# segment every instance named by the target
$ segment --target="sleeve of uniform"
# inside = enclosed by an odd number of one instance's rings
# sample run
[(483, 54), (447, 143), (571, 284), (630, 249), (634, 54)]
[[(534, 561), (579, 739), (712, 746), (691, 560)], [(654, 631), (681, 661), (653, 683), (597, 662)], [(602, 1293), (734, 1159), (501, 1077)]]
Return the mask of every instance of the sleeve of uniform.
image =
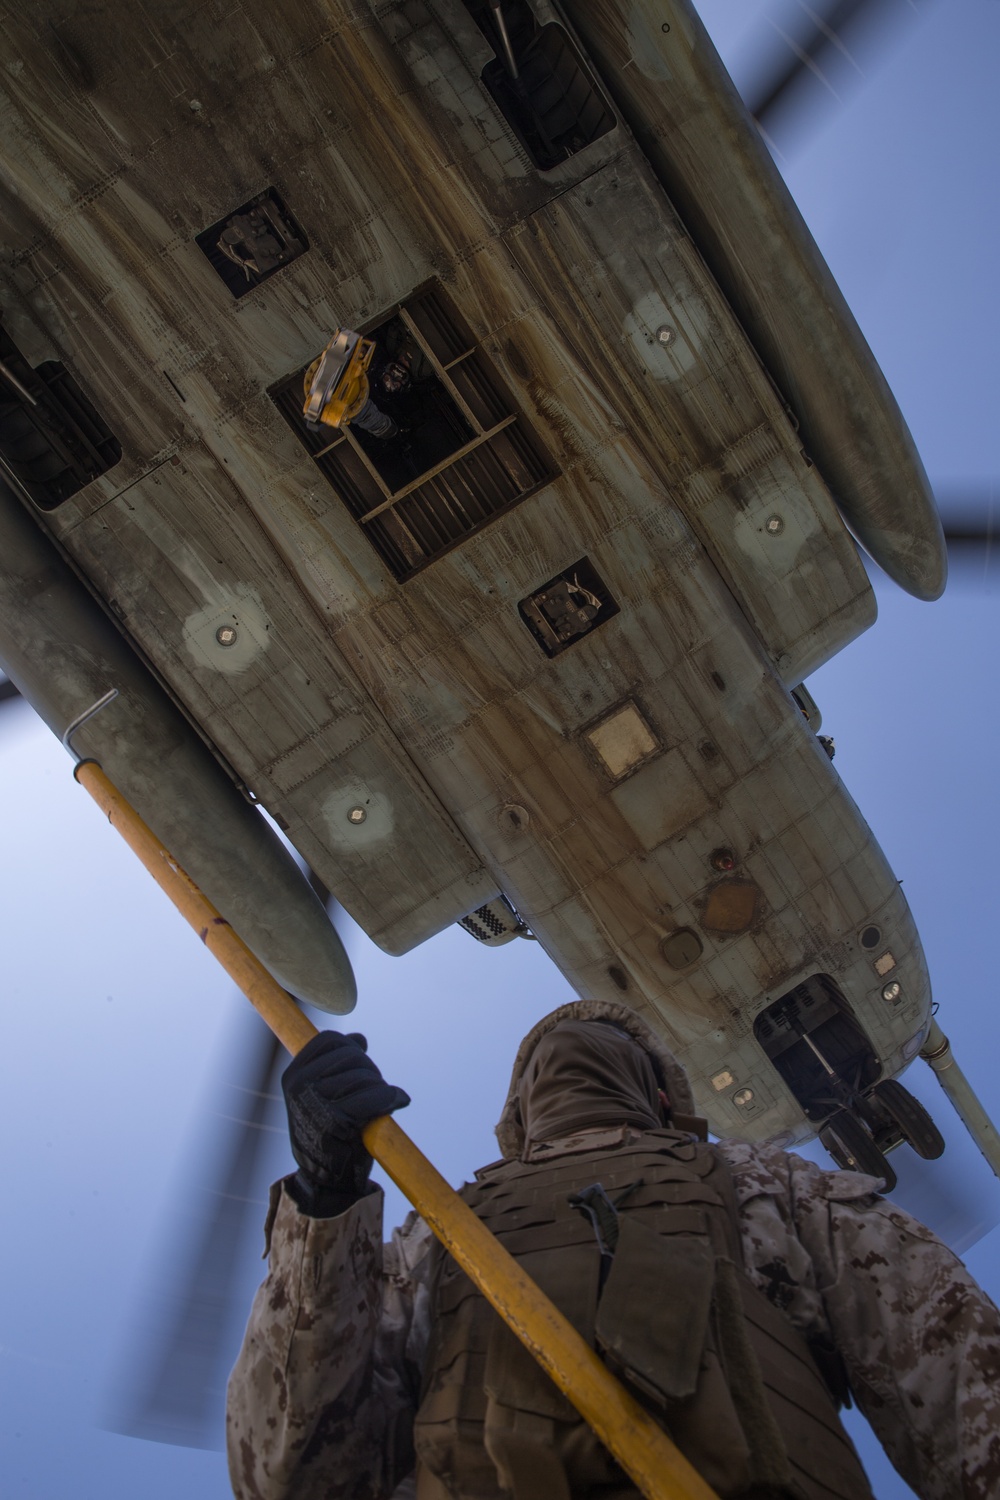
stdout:
[(254, 1300), (244, 1342), (228, 1386), (227, 1439), (231, 1484), (239, 1500), (384, 1500), (413, 1467), (412, 1423), (419, 1387), (423, 1329), (414, 1326), (414, 1306), (425, 1303), (418, 1286), (427, 1248), (427, 1231), (413, 1216), (390, 1246), (381, 1245), (382, 1193), (376, 1190), (335, 1219), (305, 1217), (279, 1185), (274, 1191), (268, 1223), (270, 1269)]
[(789, 1187), (797, 1233), (810, 1257), (836, 1346), (846, 1362), (854, 1395), (898, 1471), (923, 1500), (995, 1500), (1000, 1493), (1000, 1313), (957, 1258), (933, 1233), (898, 1207), (874, 1194), (859, 1197), (848, 1173), (826, 1172), (795, 1156), (788, 1157)]

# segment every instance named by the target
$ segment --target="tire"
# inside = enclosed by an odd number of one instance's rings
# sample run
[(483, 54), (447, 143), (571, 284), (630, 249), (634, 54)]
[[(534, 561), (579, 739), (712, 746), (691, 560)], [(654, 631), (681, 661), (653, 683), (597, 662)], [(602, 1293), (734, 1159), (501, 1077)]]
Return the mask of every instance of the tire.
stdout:
[(840, 1168), (885, 1179), (885, 1191), (891, 1192), (896, 1185), (896, 1176), (885, 1157), (860, 1121), (848, 1111), (842, 1110), (831, 1116), (819, 1133), (820, 1141)]
[(907, 1143), (921, 1158), (934, 1160), (941, 1156), (945, 1148), (944, 1139), (926, 1109), (902, 1084), (895, 1080), (885, 1080), (875, 1085), (870, 1092), (870, 1097), (887, 1113), (902, 1132)]

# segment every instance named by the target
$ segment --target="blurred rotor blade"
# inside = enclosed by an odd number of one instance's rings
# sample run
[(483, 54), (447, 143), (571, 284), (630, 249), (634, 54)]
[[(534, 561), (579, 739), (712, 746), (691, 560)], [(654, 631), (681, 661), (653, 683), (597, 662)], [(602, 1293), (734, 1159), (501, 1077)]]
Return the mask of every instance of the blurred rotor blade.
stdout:
[(937, 486), (943, 530), (951, 561), (962, 564), (974, 563), (988, 569), (1000, 559), (1000, 484), (974, 486)]
[(11, 701), (20, 697), (19, 691), (15, 685), (4, 674), (0, 673), (0, 703)]
[(824, 93), (840, 103), (844, 88), (865, 75), (861, 60), (878, 40), (916, 10), (914, 0), (825, 0), (814, 8), (803, 0), (797, 0), (799, 14), (786, 27), (773, 20), (771, 24), (781, 41), (767, 60), (760, 65), (741, 89), (748, 108), (766, 135), (771, 136), (780, 131), (780, 121), (794, 111), (814, 106)]
[[(253, 1040), (239, 1082), (223, 1081), (214, 1093), (212, 1113), (228, 1127), (215, 1185), (202, 1190), (210, 1197), (181, 1276), (174, 1271), (175, 1255), (162, 1272), (162, 1284), (148, 1293), (140, 1327), (131, 1329), (127, 1366), (118, 1385), (124, 1394), (112, 1396), (106, 1428), (152, 1441), (197, 1448), (223, 1447), (226, 1381), (237, 1354), (253, 1291), (243, 1268), (248, 1238), (260, 1236), (266, 1208), (268, 1154), (275, 1137), (288, 1142), (279, 1078), (287, 1060), (283, 1047), (248, 1006), (245, 1024), (253, 1026)], [(339, 909), (318, 875), (307, 869), (308, 879), (335, 922)]]
[(949, 547), (974, 547), (988, 551), (993, 550), (998, 540), (998, 527), (991, 518), (980, 513), (969, 516), (958, 515), (943, 519), (944, 535)]
[(928, 1227), (958, 1255), (962, 1255), (1000, 1224), (1000, 1202), (995, 1192), (975, 1176), (976, 1164), (961, 1161), (956, 1172), (957, 1153), (953, 1142), (949, 1141), (945, 1159), (946, 1165), (922, 1160), (904, 1146), (890, 1154), (890, 1162), (897, 1175), (897, 1182), (888, 1197)]
[(338, 926), (336, 919), (337, 908), (331, 911), (332, 894), (314, 870), (307, 867), (305, 872), (310, 885), (320, 901), (326, 907), (334, 926)]
[[(890, 1151), (888, 1159), (898, 1181), (887, 1197), (928, 1227), (958, 1255), (963, 1255), (1000, 1224), (1000, 1197), (995, 1176), (961, 1120), (943, 1096), (939, 1082), (929, 1068), (913, 1065), (905, 1075), (905, 1086), (931, 1115), (946, 1143), (943, 1158), (932, 1160), (922, 1158), (906, 1143)], [(836, 1164), (817, 1140), (792, 1149), (828, 1170)]]
[(281, 1044), (248, 1008), (247, 1021), (253, 1023), (254, 1035), (245, 1080), (220, 1086), (215, 1111), (226, 1127), (218, 1188), (201, 1190), (210, 1198), (197, 1229), (185, 1273), (178, 1276), (171, 1265), (160, 1266), (159, 1285), (149, 1293), (136, 1327), (131, 1328), (132, 1350), (104, 1426), (126, 1435), (185, 1447), (218, 1448), (223, 1446), (225, 1386), (249, 1307), (245, 1285), (233, 1285), (233, 1270), (248, 1232), (260, 1233), (267, 1196), (261, 1181), (260, 1157), (269, 1131), (285, 1135), (284, 1126), (267, 1122), (270, 1106), (281, 1098), (276, 1074), (285, 1061)]

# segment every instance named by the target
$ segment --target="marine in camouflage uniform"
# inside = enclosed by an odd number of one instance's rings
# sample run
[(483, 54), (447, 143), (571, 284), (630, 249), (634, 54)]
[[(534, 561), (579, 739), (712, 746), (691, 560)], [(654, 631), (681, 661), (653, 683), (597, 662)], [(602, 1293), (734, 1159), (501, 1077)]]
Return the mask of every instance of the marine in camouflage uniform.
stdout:
[[(781, 1355), (799, 1363), (785, 1384), (818, 1382), (814, 1357), (838, 1396), (844, 1379), (898, 1471), (923, 1500), (997, 1500), (1000, 1495), (1000, 1314), (952, 1253), (925, 1227), (878, 1195), (879, 1181), (848, 1172), (827, 1172), (783, 1150), (740, 1142), (698, 1145), (689, 1085), (676, 1062), (632, 1010), (611, 1003), (583, 1002), (557, 1009), (534, 1028), (520, 1048), (498, 1134), (504, 1161), (484, 1170), (464, 1196), (532, 1270), (547, 1263), (533, 1246), (563, 1236), (548, 1262), (567, 1269), (590, 1255), (601, 1299), (613, 1295), (614, 1262), (579, 1212), (523, 1213), (532, 1183), (584, 1186), (639, 1177), (619, 1193), (619, 1220), (658, 1223), (714, 1196), (703, 1184), (726, 1185), (744, 1298), (774, 1316), (807, 1353)], [(534, 1381), (508, 1357), (524, 1395), (504, 1396), (489, 1368), (498, 1346), (496, 1319), (415, 1215), (382, 1246), (381, 1193), (364, 1182), (367, 1165), (344, 1199), (308, 1186), (322, 1135), (310, 1139), (288, 1096), (294, 1146), (305, 1169), (273, 1190), (267, 1228), (270, 1262), (229, 1387), (230, 1476), (238, 1500), (381, 1500), (388, 1496), (474, 1500), (506, 1493), (624, 1500), (636, 1492), (543, 1376)], [(670, 1402), (636, 1376), (631, 1382), (722, 1496), (865, 1496), (871, 1493), (834, 1415), (816, 1428), (822, 1463), (789, 1448), (772, 1471), (731, 1469), (684, 1426), (689, 1403)], [(721, 1349), (731, 1386), (761, 1383), (756, 1354), (741, 1366)], [(373, 1115), (407, 1101), (391, 1090), (364, 1097)], [(793, 1406), (774, 1406), (771, 1376), (767, 1393), (783, 1431)], [(567, 1292), (551, 1274), (546, 1289), (565, 1305)], [(769, 1412), (759, 1419), (766, 1451)], [(518, 1423), (529, 1447), (511, 1440)], [(752, 1374), (734, 1381), (736, 1365)], [(316, 1097), (311, 1081), (299, 1095)]]

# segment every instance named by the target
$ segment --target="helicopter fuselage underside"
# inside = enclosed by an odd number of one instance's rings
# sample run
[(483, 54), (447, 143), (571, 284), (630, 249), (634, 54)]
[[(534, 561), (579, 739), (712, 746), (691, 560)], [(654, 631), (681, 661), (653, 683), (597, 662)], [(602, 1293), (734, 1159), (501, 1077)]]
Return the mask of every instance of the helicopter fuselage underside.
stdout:
[[(223, 36), (202, 9), (120, 6), (101, 47), (42, 3), (22, 30), (25, 69), (5, 78), (1, 129), (11, 170), (13, 269), (3, 269), (4, 327), (29, 366), (64, 360), (122, 448), (118, 463), (37, 515), (226, 766), (262, 801), (325, 884), (383, 948), (401, 953), (502, 891), (580, 994), (623, 999), (645, 1013), (686, 1063), (700, 1105), (718, 1133), (804, 1139), (815, 1127), (753, 1033), (755, 1017), (816, 973), (835, 980), (886, 1078), (916, 1055), (930, 1016), (930, 987), (916, 931), (895, 877), (791, 691), (874, 620), (874, 597), (851, 538), (789, 411), (637, 143), (622, 123), (540, 172), (477, 81), (494, 54), (463, 6), (380, 6), (360, 23), (359, 8), (302, 4), (291, 15), (262, 1), (242, 7), (254, 26)], [(425, 367), (425, 400), (392, 463), (362, 434), (313, 441), (284, 396), (339, 325), (373, 337), (390, 326)], [(241, 235), (295, 220), (290, 251), (249, 290), (197, 240), (237, 210)]]

